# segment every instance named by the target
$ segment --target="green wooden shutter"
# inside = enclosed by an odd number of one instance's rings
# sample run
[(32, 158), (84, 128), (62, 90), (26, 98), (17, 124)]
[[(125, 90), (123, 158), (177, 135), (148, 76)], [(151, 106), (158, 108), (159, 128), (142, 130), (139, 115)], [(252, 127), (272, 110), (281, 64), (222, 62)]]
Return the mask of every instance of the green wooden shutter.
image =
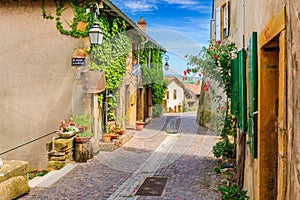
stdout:
[(253, 32), (248, 42), (248, 96), (249, 108), (248, 129), (249, 140), (248, 143), (253, 157), (256, 158), (257, 156), (257, 119), (258, 97), (258, 73), (257, 52), (257, 33)]
[(239, 89), (238, 108), (238, 126), (240, 130), (244, 133), (245, 133), (246, 129), (246, 112), (247, 114), (246, 105), (246, 62), (246, 54), (245, 49), (243, 49), (238, 52), (238, 57), (239, 75)]
[(239, 76), (238, 59), (236, 58), (231, 60), (231, 83), (232, 87), (231, 94), (231, 114), (232, 114), (237, 117), (238, 117), (238, 107), (239, 89), (238, 91), (239, 85)]

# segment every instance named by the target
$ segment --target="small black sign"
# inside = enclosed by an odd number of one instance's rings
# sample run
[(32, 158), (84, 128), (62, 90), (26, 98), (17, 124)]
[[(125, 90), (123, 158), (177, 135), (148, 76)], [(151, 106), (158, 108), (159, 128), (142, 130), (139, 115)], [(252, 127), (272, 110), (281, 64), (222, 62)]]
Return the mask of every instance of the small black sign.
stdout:
[(86, 66), (86, 58), (72, 58), (72, 66)]

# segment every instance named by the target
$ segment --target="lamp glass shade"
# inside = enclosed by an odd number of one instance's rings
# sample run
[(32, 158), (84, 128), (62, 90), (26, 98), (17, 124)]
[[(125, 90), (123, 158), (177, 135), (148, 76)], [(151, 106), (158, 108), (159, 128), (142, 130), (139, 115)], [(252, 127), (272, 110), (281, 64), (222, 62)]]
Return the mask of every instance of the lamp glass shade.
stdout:
[(169, 63), (167, 61), (164, 66), (164, 69), (167, 70), (169, 69)]
[(99, 24), (98, 22), (95, 22), (93, 26), (90, 28), (89, 32), (89, 36), (91, 44), (102, 44), (102, 42), (104, 34), (102, 30), (100, 29)]

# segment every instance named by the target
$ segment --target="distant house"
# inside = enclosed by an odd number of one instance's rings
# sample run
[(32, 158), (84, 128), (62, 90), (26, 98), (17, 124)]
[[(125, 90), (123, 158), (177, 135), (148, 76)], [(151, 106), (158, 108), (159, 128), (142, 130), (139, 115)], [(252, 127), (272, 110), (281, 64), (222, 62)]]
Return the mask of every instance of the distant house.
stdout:
[(185, 84), (180, 81), (177, 77), (166, 77), (169, 81), (166, 92), (165, 97), (163, 100), (163, 108), (165, 112), (175, 112), (175, 113), (184, 111), (188, 108), (195, 106), (199, 102), (199, 98), (201, 89), (201, 86), (200, 81), (195, 84)]
[(186, 96), (185, 103), (186, 103), (185, 108), (187, 108), (192, 107), (197, 105), (199, 101), (201, 89), (201, 82), (199, 79), (196, 84), (186, 83), (184, 83), (185, 91), (185, 98)]
[(185, 97), (184, 91), (184, 87), (183, 83), (180, 82), (178, 78), (174, 77), (168, 77), (169, 82), (166, 92), (165, 97), (163, 100), (163, 110), (166, 112), (182, 112), (183, 105)]

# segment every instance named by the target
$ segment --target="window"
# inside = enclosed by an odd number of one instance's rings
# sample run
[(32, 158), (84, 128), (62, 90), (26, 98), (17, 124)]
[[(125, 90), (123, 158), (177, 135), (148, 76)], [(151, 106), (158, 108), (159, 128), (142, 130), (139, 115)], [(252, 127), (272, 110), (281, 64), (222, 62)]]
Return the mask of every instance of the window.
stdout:
[(177, 99), (176, 89), (174, 89), (173, 92), (173, 98), (174, 100)]
[(169, 91), (166, 91), (166, 98), (169, 99)]
[(215, 27), (212, 26), (212, 28), (215, 28), (215, 39), (218, 40), (222, 40), (228, 37), (229, 35), (229, 3), (230, 2), (226, 1), (220, 7), (216, 8), (215, 13)]

